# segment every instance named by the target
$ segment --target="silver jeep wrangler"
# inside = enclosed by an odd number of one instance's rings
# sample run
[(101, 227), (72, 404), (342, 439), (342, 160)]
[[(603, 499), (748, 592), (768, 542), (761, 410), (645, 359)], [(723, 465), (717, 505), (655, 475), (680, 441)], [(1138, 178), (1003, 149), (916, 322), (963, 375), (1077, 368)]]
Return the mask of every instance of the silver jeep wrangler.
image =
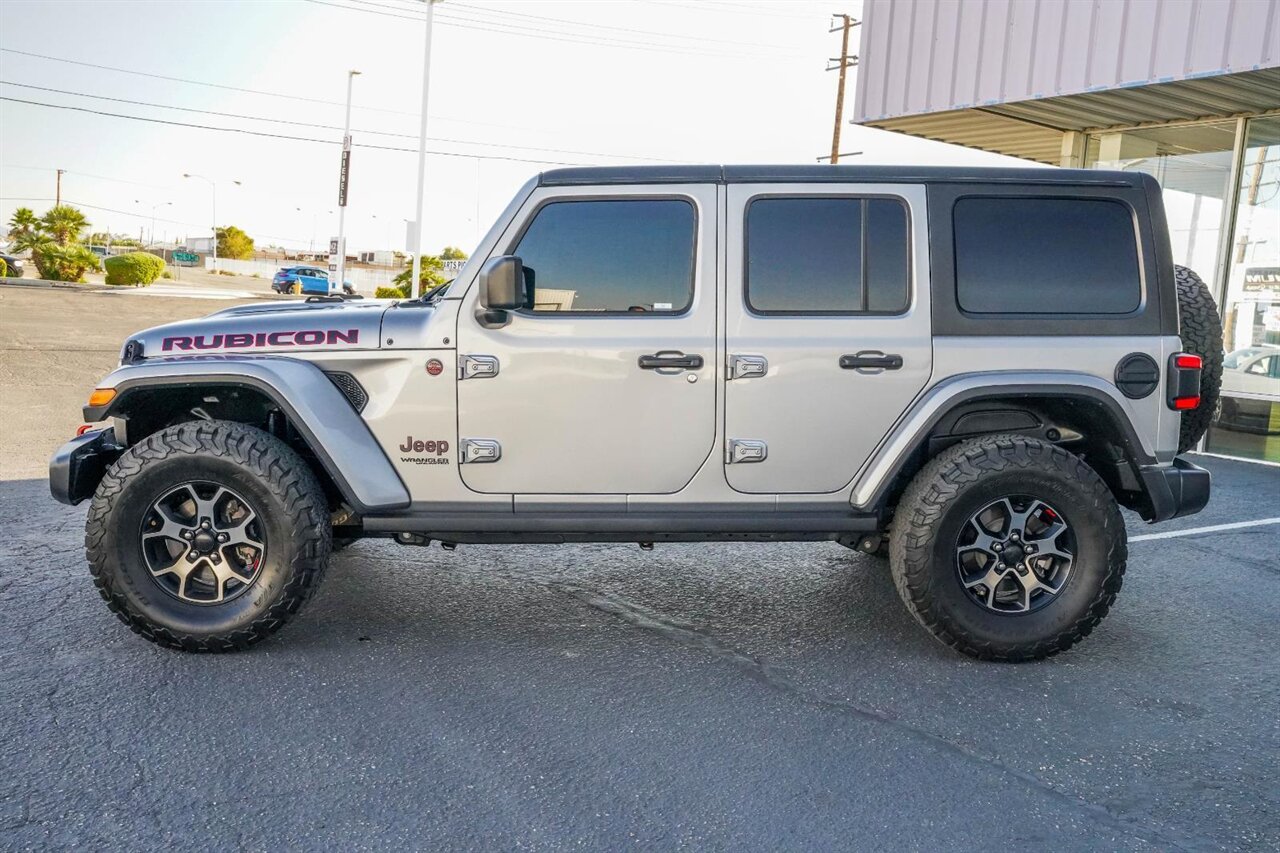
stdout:
[(1127, 558), (1122, 505), (1152, 523), (1200, 511), (1209, 497), (1209, 473), (1180, 458), (1205, 431), (1221, 379), (1221, 327), (1208, 291), (1191, 271), (1174, 266), (1158, 184), (1143, 174), (1038, 169), (692, 166), (560, 169), (542, 174), (521, 189), (454, 281), (419, 298), (391, 301), (335, 296), (238, 308), (137, 333), (84, 409), (85, 421), (104, 425), (69, 442), (51, 461), (52, 494), (69, 505), (91, 498), (85, 541), (91, 573), (108, 606), (138, 634), (163, 645), (202, 652), (246, 648), (284, 625), (315, 591), (333, 549), (360, 537), (390, 537), (406, 545), (473, 543), (828, 541), (888, 558), (898, 591), (918, 621), (944, 643), (981, 659), (1036, 660), (1068, 648), (1102, 620), (1120, 588)]

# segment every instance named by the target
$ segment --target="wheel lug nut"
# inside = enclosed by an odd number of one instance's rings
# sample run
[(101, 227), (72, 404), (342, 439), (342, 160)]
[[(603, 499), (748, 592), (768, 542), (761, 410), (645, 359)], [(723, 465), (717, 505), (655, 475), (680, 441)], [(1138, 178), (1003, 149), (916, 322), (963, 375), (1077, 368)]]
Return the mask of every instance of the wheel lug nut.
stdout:
[(193, 534), (191, 530), (183, 530), (181, 533), (181, 537), (184, 539), (191, 539)]
[(229, 539), (228, 534), (224, 533), (220, 533), (217, 538), (220, 543), (226, 543)]
[(1004, 549), (1003, 545), (997, 542), (992, 548), (998, 553), (1003, 551)]
[(194, 551), (190, 551), (187, 555), (187, 560), (190, 562), (195, 562), (198, 558), (198, 554)]

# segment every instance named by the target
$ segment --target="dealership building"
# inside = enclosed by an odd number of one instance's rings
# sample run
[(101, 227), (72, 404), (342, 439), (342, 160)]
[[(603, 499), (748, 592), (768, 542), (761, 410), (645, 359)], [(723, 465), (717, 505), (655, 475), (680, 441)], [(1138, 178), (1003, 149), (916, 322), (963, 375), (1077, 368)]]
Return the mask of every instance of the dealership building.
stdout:
[(1162, 184), (1176, 263), (1193, 268), (1210, 284), (1222, 314), (1226, 352), (1221, 410), (1205, 439), (1205, 451), (1280, 463), (1280, 0), (864, 0), (854, 123), (1012, 156), (1047, 165), (1147, 172)]

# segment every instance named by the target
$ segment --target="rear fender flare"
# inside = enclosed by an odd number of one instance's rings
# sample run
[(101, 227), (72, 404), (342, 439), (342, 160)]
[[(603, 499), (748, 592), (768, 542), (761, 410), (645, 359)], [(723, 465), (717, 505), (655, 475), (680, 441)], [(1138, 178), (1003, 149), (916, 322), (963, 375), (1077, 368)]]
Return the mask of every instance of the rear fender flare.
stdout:
[(411, 503), (408, 491), (370, 430), (345, 397), (319, 367), (304, 360), (279, 357), (241, 357), (209, 356), (144, 362), (120, 367), (107, 376), (97, 387), (115, 389), (117, 394), (104, 406), (83, 408), (85, 421), (91, 423), (128, 415), (131, 397), (136, 400), (138, 391), (159, 388), (247, 387), (262, 394), (277, 404), (307, 443), (347, 501), (361, 514), (405, 508)]
[(853, 507), (864, 511), (881, 510), (899, 470), (927, 440), (931, 431), (944, 417), (958, 406), (985, 398), (1021, 396), (1031, 402), (1038, 398), (1077, 398), (1101, 405), (1118, 429), (1117, 442), (1135, 465), (1157, 465), (1156, 448), (1145, 442), (1132, 423), (1124, 398), (1114, 385), (1090, 374), (1038, 371), (1012, 371), (960, 375), (940, 383), (921, 396), (895, 426), (889, 438), (880, 445), (856, 480), (851, 497)]

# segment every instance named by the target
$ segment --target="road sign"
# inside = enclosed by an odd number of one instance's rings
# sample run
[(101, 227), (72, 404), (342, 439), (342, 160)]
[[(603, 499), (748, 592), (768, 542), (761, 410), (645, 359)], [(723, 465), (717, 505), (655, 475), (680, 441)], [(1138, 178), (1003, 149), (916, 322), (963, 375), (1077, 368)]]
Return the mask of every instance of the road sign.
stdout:
[(351, 152), (349, 148), (344, 148), (341, 155), (340, 177), (338, 199), (338, 204), (341, 208), (347, 206), (347, 199), (349, 178), (350, 158)]
[(199, 256), (194, 253), (180, 252), (176, 251), (172, 253), (172, 257), (175, 263), (187, 265), (195, 265), (199, 260)]
[(329, 242), (330, 251), (328, 268), (330, 272), (337, 272), (341, 261), (345, 253), (345, 238), (332, 237)]

